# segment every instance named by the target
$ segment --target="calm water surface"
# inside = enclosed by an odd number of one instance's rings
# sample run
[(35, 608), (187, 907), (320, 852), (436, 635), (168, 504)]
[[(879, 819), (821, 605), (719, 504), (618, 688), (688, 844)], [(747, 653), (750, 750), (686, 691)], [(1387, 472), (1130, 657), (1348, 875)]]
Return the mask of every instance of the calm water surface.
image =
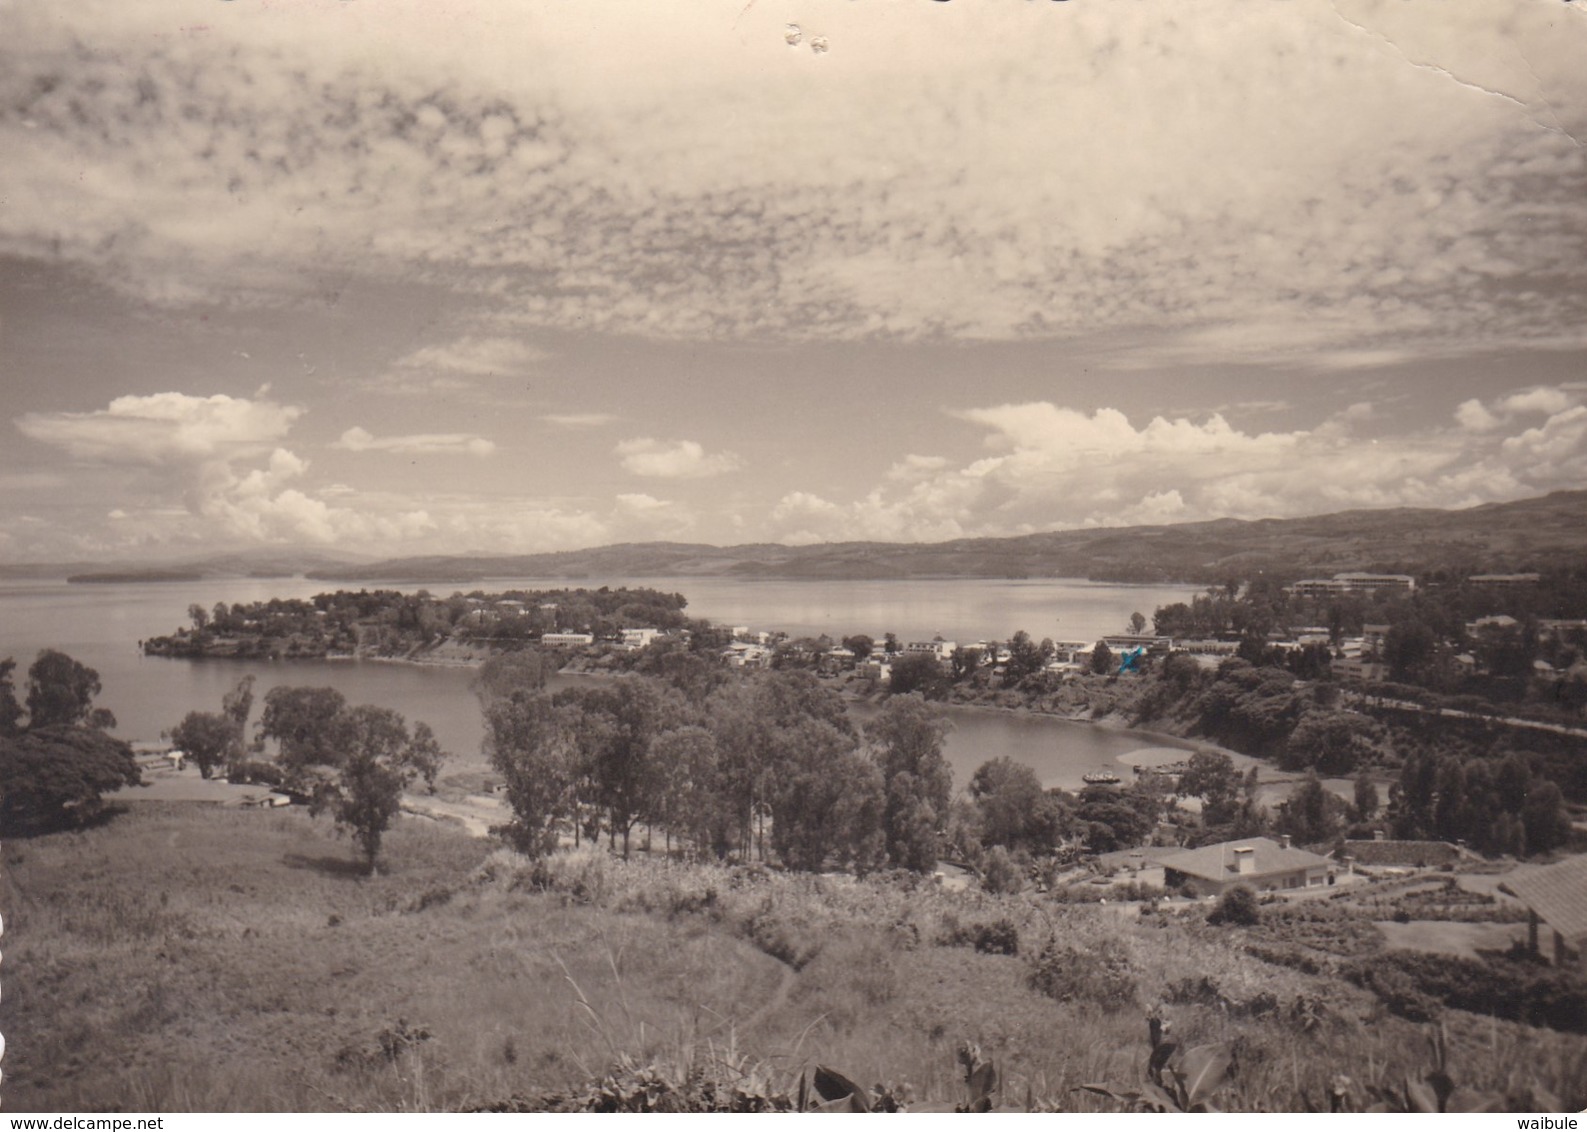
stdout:
[[(310, 596), (339, 586), (301, 578), (127, 585), (69, 585), (63, 582), (0, 582), (0, 658), (14, 656), (23, 670), (40, 648), (57, 647), (98, 670), (104, 689), (97, 702), (115, 712), (121, 738), (154, 738), (191, 710), (218, 710), (221, 698), (245, 673), (256, 675), (256, 701), (278, 684), (334, 685), (351, 702), (387, 706), (431, 725), (444, 747), (460, 755), (477, 756), (482, 730), (468, 670), (367, 661), (183, 661), (141, 656), (137, 643), (187, 623), (187, 606)], [(518, 578), (478, 584), (484, 590), (641, 585), (686, 595), (690, 614), (717, 622), (805, 635), (895, 632), (902, 639), (1003, 640), (1022, 628), (1034, 637), (1087, 640), (1124, 629), (1131, 613), (1191, 598), (1192, 587), (1120, 586), (1069, 580), (820, 581), (798, 582), (695, 578), (556, 580)], [(1118, 768), (1117, 755), (1161, 741), (1052, 719), (956, 708), (946, 750), (960, 787), (982, 761), (1005, 755), (1032, 766), (1048, 785), (1078, 786), (1084, 772)], [(861, 722), (874, 711), (862, 705), (853, 710)], [(431, 593), (449, 594), (453, 587), (431, 586)], [(420, 586), (381, 586), (411, 592)]]

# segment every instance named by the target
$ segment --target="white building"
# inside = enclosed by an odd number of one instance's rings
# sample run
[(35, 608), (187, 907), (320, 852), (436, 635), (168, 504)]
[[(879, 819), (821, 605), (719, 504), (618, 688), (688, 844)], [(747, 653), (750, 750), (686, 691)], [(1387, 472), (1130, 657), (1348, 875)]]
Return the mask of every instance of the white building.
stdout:
[(542, 634), (540, 641), (546, 645), (566, 645), (573, 646), (594, 644), (593, 634), (573, 632), (550, 632)]

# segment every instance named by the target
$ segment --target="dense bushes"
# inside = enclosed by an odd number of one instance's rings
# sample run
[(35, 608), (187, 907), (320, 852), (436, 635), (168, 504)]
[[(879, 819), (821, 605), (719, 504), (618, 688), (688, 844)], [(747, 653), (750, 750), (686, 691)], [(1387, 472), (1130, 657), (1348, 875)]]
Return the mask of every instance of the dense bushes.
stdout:
[(1483, 960), (1415, 952), (1393, 952), (1348, 966), (1344, 974), (1354, 982), (1375, 992), (1392, 1011), (1415, 1022), (1434, 1017), (1440, 1005), (1575, 1033), (1587, 1033), (1587, 981), (1568, 971), (1498, 960)]
[(1238, 885), (1222, 893), (1207, 917), (1207, 923), (1214, 925), (1253, 926), (1260, 923), (1262, 917), (1255, 892), (1247, 885)]
[(990, 922), (961, 924), (953, 921), (946, 926), (940, 942), (946, 946), (971, 946), (976, 952), (1016, 956), (1019, 950), (1019, 935), (1017, 926), (1009, 919), (1005, 917)]
[(1096, 947), (1083, 949), (1049, 940), (1035, 961), (1030, 980), (1035, 989), (1059, 1001), (1096, 1005), (1106, 1010), (1116, 1010), (1135, 1005), (1137, 1000), (1137, 982), (1130, 960), (1116, 949)]

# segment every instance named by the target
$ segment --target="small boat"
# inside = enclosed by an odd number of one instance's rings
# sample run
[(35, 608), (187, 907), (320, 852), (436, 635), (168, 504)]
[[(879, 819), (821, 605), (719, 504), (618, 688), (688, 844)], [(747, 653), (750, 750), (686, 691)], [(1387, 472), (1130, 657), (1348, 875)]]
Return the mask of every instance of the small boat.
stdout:
[(1082, 781), (1089, 785), (1118, 785), (1121, 781), (1120, 775), (1110, 772), (1092, 772), (1082, 775)]

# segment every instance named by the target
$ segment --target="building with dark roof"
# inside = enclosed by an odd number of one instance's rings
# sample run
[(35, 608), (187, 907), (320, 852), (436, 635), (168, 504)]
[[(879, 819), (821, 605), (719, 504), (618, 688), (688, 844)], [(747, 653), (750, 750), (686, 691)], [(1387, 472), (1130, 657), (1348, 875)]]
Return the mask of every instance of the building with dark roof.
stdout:
[(1262, 837), (1220, 843), (1178, 853), (1163, 860), (1166, 887), (1181, 889), (1192, 895), (1215, 896), (1232, 887), (1243, 884), (1257, 891), (1282, 891), (1326, 885), (1331, 864), (1327, 858), (1289, 846), (1287, 835), (1282, 844)]
[(1534, 954), (1538, 951), (1538, 930), (1540, 922), (1547, 923), (1553, 933), (1553, 954), (1555, 965), (1564, 966), (1571, 960), (1572, 952), (1587, 972), (1587, 856), (1577, 856), (1553, 865), (1519, 871), (1503, 883), (1529, 910), (1529, 943)]

